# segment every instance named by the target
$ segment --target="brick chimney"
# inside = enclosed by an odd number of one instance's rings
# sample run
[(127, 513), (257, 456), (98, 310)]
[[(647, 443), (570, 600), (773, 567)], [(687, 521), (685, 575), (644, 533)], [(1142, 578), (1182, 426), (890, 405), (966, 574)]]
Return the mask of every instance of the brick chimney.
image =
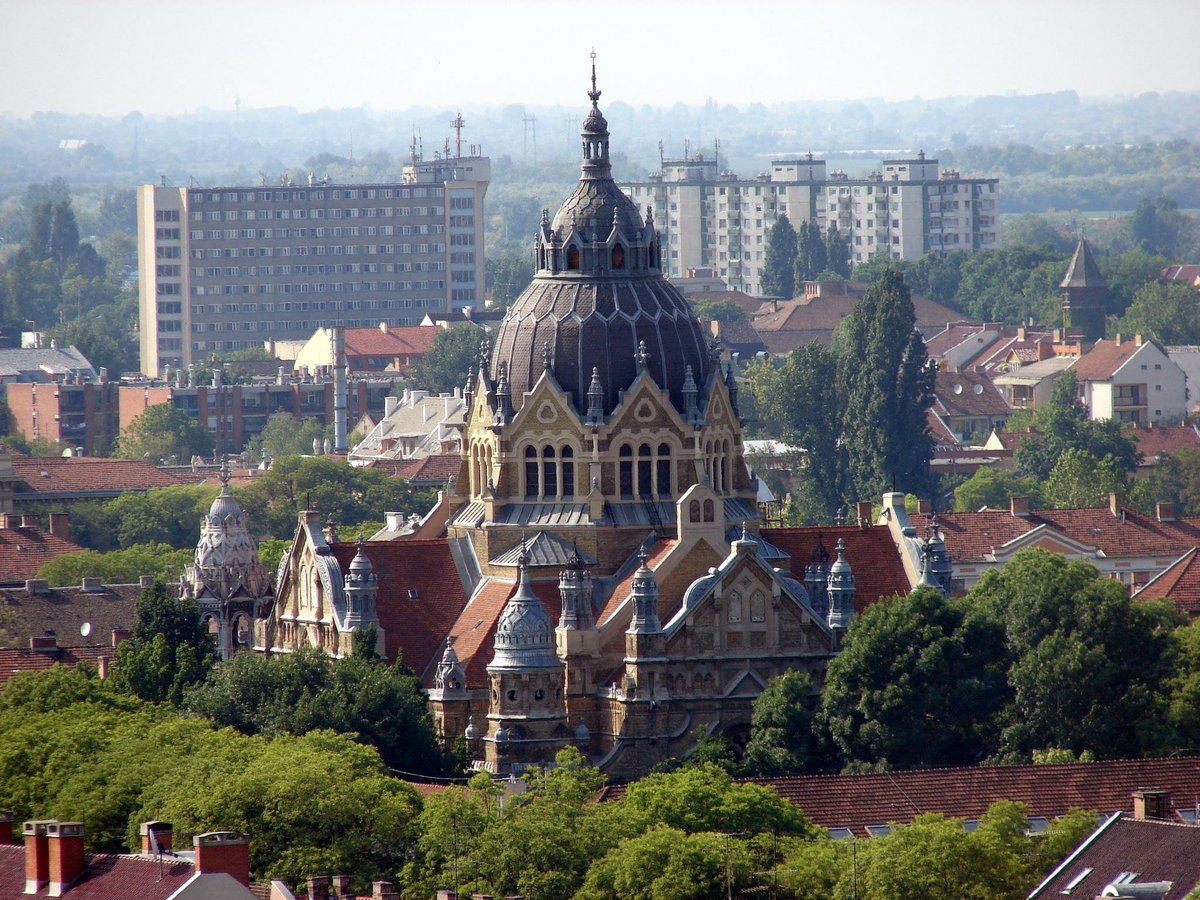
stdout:
[(860, 501), (856, 503), (856, 521), (859, 526), (868, 526), (872, 524), (872, 512), (873, 504), (869, 501)]
[(1171, 796), (1169, 791), (1156, 787), (1137, 790), (1133, 792), (1133, 816), (1135, 820), (1155, 819), (1160, 820), (1172, 820)]
[(196, 871), (200, 873), (213, 873), (222, 872), (228, 874), (244, 886), (249, 887), (249, 835), (233, 832), (210, 832), (194, 836), (195, 857)]
[(329, 900), (330, 894), (330, 876), (308, 876), (307, 883), (308, 900)]
[(139, 830), (141, 838), (141, 849), (144, 854), (155, 854), (159, 852), (169, 852), (173, 850), (173, 826), (169, 823), (161, 821), (149, 821), (141, 823)]
[(123, 642), (130, 639), (131, 635), (130, 630), (118, 625), (114, 625), (112, 629), (112, 645), (115, 649)]
[(51, 822), (46, 824), (48, 852), (49, 886), (48, 897), (61, 897), (81, 875), (85, 867), (84, 848), (85, 829), (82, 823)]
[(917, 499), (917, 514), (922, 515), (929, 515), (933, 512), (932, 505), (932, 501), (929, 499)]
[(25, 874), (25, 894), (37, 894), (47, 885), (49, 878), (49, 865), (46, 827), (54, 820), (34, 820), (23, 823)]
[(1110, 492), (1108, 496), (1109, 502), (1109, 511), (1114, 517), (1123, 518), (1120, 501), (1120, 498), (1117, 492)]
[(1013, 517), (1026, 517), (1030, 515), (1030, 503), (1028, 497), (1010, 497), (1010, 512)]
[(331, 879), (331, 885), (334, 896), (339, 900), (354, 900), (354, 895), (351, 890), (350, 883), (350, 876), (344, 875), (334, 875)]
[(0, 845), (6, 845), (11, 846), (17, 843), (13, 837), (13, 827), (14, 815), (10, 812), (5, 811), (0, 813)]
[(1159, 522), (1171, 522), (1175, 521), (1176, 515), (1176, 507), (1174, 503), (1170, 502), (1160, 502), (1156, 504), (1156, 516)]
[(399, 894), (393, 883), (386, 881), (375, 881), (372, 886), (372, 900), (398, 900)]
[(53, 512), (48, 515), (49, 523), (49, 533), (66, 540), (70, 540), (70, 523), (69, 514), (62, 512)]
[(36, 651), (47, 653), (53, 653), (57, 651), (58, 647), (57, 637), (53, 630), (47, 629), (42, 635), (30, 637), (30, 649)]

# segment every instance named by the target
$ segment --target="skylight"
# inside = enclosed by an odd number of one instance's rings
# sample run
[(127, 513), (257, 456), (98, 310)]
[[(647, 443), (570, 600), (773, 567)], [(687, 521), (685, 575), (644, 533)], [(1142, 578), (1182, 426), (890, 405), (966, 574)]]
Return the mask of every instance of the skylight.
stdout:
[(1067, 883), (1060, 893), (1068, 894), (1093, 872), (1093, 868), (1087, 867), (1079, 872), (1071, 881)]

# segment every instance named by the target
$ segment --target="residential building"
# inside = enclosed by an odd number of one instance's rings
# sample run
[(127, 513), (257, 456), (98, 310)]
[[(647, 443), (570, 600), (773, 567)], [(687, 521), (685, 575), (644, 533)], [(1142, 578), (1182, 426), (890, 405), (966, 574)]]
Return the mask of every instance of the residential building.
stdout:
[(105, 454), (113, 447), (120, 431), (118, 385), (108, 380), (106, 372), (95, 379), (74, 375), (67, 375), (51, 383), (18, 382), (5, 385), (4, 390), (11, 416), (11, 430), (31, 441), (41, 440), (63, 444), (88, 456)]
[(199, 480), (192, 475), (167, 472), (142, 460), (114, 459), (81, 456), (61, 457), (26, 457), (0, 452), (0, 513), (41, 513), (49, 506), (56, 509), (75, 501), (110, 499), (128, 492), (144, 492), (153, 488), (195, 483)]
[(825, 161), (812, 156), (772, 161), (770, 171), (748, 180), (719, 169), (717, 158), (700, 153), (680, 159), (663, 159), (660, 170), (645, 181), (622, 184), (639, 207), (652, 206), (663, 245), (663, 270), (670, 278), (684, 278), (689, 269), (707, 268), (733, 288), (761, 295), (767, 231), (785, 214), (794, 226), (806, 221), (816, 221), (824, 234), (831, 223), (848, 243), (849, 261), (857, 264), (881, 252), (897, 259), (916, 259), (930, 252), (989, 249), (998, 246), (999, 179), (964, 178), (951, 169), (939, 173), (937, 159), (926, 159), (922, 150), (914, 159), (883, 159), (881, 169), (862, 179), (852, 179), (841, 172), (826, 172)]
[(48, 383), (70, 378), (95, 381), (100, 375), (83, 354), (73, 345), (63, 348), (57, 340), (51, 339), (46, 346), (42, 345), (42, 336), (38, 333), (25, 333), (32, 339), (29, 345), (18, 348), (0, 348), (0, 384), (25, 383)]
[(418, 324), (425, 315), (481, 304), (484, 281), (484, 199), (490, 177), (490, 159), (479, 155), (461, 156), (461, 142), (457, 153), (426, 160), (414, 153), (399, 183), (342, 185), (309, 176), (307, 182), (214, 187), (139, 186), (138, 225), (141, 371), (152, 377), (202, 360), (211, 354), (262, 346), (265, 339), (305, 340), (319, 327), (358, 327), (383, 321), (399, 326)]
[(50, 513), (49, 518), (49, 529), (43, 528), (43, 520), (40, 516), (0, 513), (0, 585), (19, 584), (36, 577), (42, 565), (59, 555), (84, 549), (70, 540), (67, 513)]
[(997, 371), (991, 379), (1012, 409), (1034, 409), (1045, 405), (1049, 400), (1058, 377), (1077, 363), (1079, 358), (1066, 356), (1052, 356), (1034, 362), (1026, 363), (1015, 361), (1007, 364), (1007, 371)]
[(482, 769), (505, 774), (549, 762), (564, 745), (574, 744), (614, 777), (644, 773), (659, 759), (684, 753), (704, 731), (740, 739), (748, 734), (752, 703), (771, 677), (792, 669), (821, 676), (851, 618), (866, 602), (911, 586), (887, 529), (862, 522), (821, 530), (761, 529), (758, 483), (745, 466), (736, 379), (721, 367), (689, 301), (664, 277), (661, 239), (655, 226), (612, 181), (608, 130), (594, 82), (583, 130), (581, 181), (552, 218), (547, 211), (535, 238), (536, 276), (506, 312), (464, 392), (465, 418), (458, 468), (433, 510), (407, 536), (389, 527), (388, 541), (340, 542), (315, 511), (302, 512), (292, 546), (281, 563), (274, 609), (256, 624), (256, 648), (283, 653), (307, 641), (341, 655), (374, 633), (389, 659), (402, 655), (427, 684), (434, 723), (446, 741), (464, 738), (471, 758)]
[(1081, 898), (1126, 898), (1130, 900), (1185, 900), (1200, 884), (1200, 826), (1176, 822), (1161, 805), (1170, 803), (1170, 794), (1155, 787), (1135, 792), (1135, 813), (1119, 812), (1105, 818), (1096, 830), (1075, 848), (1029, 895), (1029, 900), (1075, 896)]
[(1165, 282), (1183, 283), (1200, 292), (1200, 265), (1194, 264), (1175, 264), (1164, 268), (1160, 273), (1160, 279)]
[(958, 442), (963, 442), (972, 435), (980, 435), (979, 443), (995, 429), (1002, 427), (1012, 410), (1007, 400), (987, 376), (972, 372), (944, 372), (939, 370), (936, 374), (933, 403), (929, 410)]
[[(434, 340), (441, 329), (431, 325), (400, 326), (394, 327), (385, 322), (380, 322), (377, 327), (344, 328), (344, 346), (345, 360), (349, 374), (366, 373), (406, 373), (432, 348)], [(315, 371), (335, 366), (334, 329), (322, 328), (316, 331), (294, 357), (294, 367)]]
[(1200, 402), (1200, 346), (1190, 345), (1176, 345), (1166, 347), (1168, 357), (1185, 373), (1186, 395), (1186, 403), (1189, 413), (1194, 412)]
[(1194, 547), (1185, 553), (1134, 593), (1132, 598), (1140, 600), (1165, 599), (1192, 620), (1200, 618), (1200, 560), (1196, 559), (1200, 551), (1200, 547)]
[(50, 587), (45, 581), (31, 577), (19, 585), (0, 588), (0, 607), (5, 623), (0, 628), (4, 647), (35, 649), (52, 658), (56, 650), (94, 650), (100, 655), (112, 656), (119, 643), (126, 638), (135, 621), (135, 607), (140, 590), (153, 585), (153, 578), (147, 574), (136, 584), (106, 585), (99, 578), (87, 577), (74, 586)]
[(423, 391), (405, 389), (399, 398), (392, 396), (385, 398), (384, 415), (378, 423), (349, 454), (350, 464), (357, 466), (372, 465), (448, 453), (460, 453), (462, 448), (462, 434), (467, 402), (457, 387), (453, 393), (436, 395)]
[(1143, 426), (1183, 420), (1188, 410), (1184, 373), (1158, 344), (1139, 335), (1129, 338), (1118, 334), (1114, 340), (1100, 340), (1072, 366), (1081, 399), (1093, 420), (1114, 419)]

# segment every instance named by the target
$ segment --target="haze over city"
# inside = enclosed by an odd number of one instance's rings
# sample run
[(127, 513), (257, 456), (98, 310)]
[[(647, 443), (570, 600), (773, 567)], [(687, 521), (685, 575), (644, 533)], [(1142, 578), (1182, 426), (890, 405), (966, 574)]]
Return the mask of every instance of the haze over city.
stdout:
[[(1200, 89), (1200, 70), (1192, 55), (1192, 37), (1200, 26), (1200, 5), (1184, 0), (1161, 0), (1131, 8), (1118, 1), (980, 4), (937, 0), (903, 12), (892, 3), (760, 3), (744, 9), (713, 2), (648, 4), (462, 3), (451, 8), (426, 3), (212, 2), (196, 7), (131, 0), (97, 3), (62, 0), (24, 4), (9, 0), (0, 11), (0, 113), (25, 117), (39, 111), (120, 115), (135, 109), (147, 114), (180, 114), (203, 108), (293, 106), (301, 110), (365, 106), (381, 110), (441, 104), (578, 103), (587, 54), (595, 44), (605, 97), (638, 105), (715, 102), (726, 104), (874, 97), (888, 99), (1075, 90), (1086, 97)], [(871, 48), (871, 66), (852, 60), (854, 47)]]

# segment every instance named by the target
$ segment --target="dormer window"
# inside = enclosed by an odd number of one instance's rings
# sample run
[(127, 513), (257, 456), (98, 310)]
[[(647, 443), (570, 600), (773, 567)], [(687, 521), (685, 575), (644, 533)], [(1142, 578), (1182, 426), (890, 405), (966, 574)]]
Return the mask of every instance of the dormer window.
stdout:
[(567, 260), (566, 269), (569, 271), (577, 271), (581, 268), (580, 261), (580, 253), (579, 248), (573, 245), (567, 248)]
[(613, 246), (611, 257), (612, 263), (612, 268), (615, 270), (623, 269), (625, 265), (625, 251), (623, 245), (618, 243)]

